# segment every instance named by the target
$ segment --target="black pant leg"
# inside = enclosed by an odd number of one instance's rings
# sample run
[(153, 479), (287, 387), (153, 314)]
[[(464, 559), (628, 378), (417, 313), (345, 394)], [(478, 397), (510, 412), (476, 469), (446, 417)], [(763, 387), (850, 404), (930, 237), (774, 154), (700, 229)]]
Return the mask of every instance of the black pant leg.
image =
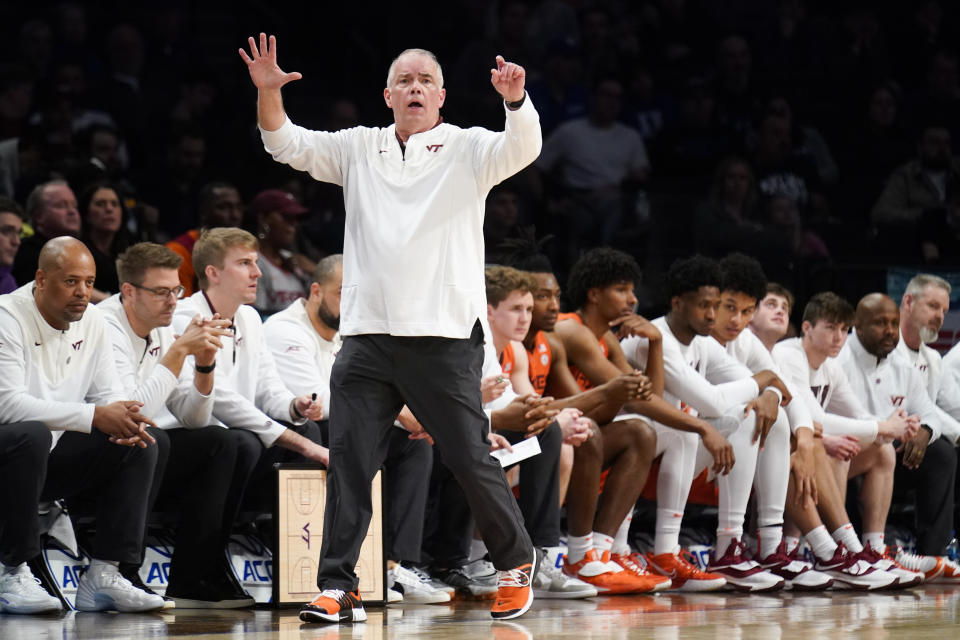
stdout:
[(223, 513), (223, 536), (222, 545), (226, 545), (243, 503), (255, 468), (265, 449), (259, 437), (252, 432), (244, 429), (227, 429), (229, 436), (235, 441), (236, 449), (236, 463), (233, 471), (229, 489), (225, 501)]
[(433, 438), (448, 465), (462, 488), (495, 567), (501, 571), (531, 562), (532, 544), (523, 524), (523, 519), (500, 465), (489, 453), (489, 421), (481, 406), (480, 376), (484, 354), (482, 330), (478, 321), (471, 337), (463, 340), (442, 338), (389, 338), (396, 352), (394, 380), (407, 404)]
[(7, 566), (16, 566), (40, 554), (38, 505), (42, 488), (45, 480), (52, 436), (47, 426), (39, 422), (25, 422), (0, 426), (0, 509), (0, 562)]
[(160, 494), (163, 500), (177, 503), (179, 516), (170, 573), (170, 585), (188, 585), (211, 575), (220, 568), (223, 552), (225, 511), (237, 461), (237, 440), (228, 429), (217, 426), (210, 426), (200, 429), (173, 428), (167, 432), (170, 444), (170, 463)]
[(449, 469), (444, 462), (441, 453), (434, 446), (433, 451), (434, 458), (428, 499), (429, 511), (426, 519), (430, 525), (430, 530), (424, 541), (424, 549), (433, 567), (441, 570), (461, 567), (469, 560), (470, 549), (474, 528), (474, 521), (462, 489)]
[(925, 453), (923, 461), (917, 470), (910, 470), (902, 465), (902, 453), (898, 454), (898, 461), (895, 474), (895, 484), (915, 487), (916, 492), (916, 523), (918, 552), (927, 555), (944, 555), (946, 547), (950, 540), (953, 523), (954, 488), (957, 464), (957, 457), (954, 446), (941, 437), (929, 445)]
[(68, 431), (62, 436), (50, 455), (46, 480), (40, 500), (67, 498), (89, 491), (96, 499), (96, 536), (92, 553), (94, 558), (125, 563), (139, 563), (141, 558), (148, 502), (158, 457), (158, 449), (155, 445), (145, 448), (114, 445), (101, 431), (95, 429), (89, 434)]
[(332, 368), (329, 431), (330, 463), (327, 474), (323, 535), (317, 582), (320, 589), (340, 589), (350, 591), (356, 589), (358, 580), (354, 570), (372, 514), (371, 482), (386, 456), (387, 435), (404, 403), (392, 380), (392, 355), (385, 336), (347, 336)]
[(385, 462), (386, 512), (387, 557), (392, 560), (418, 563), (421, 558), (425, 514), (433, 457), (431, 445), (424, 440), (411, 440), (405, 430), (393, 427), (388, 436), (388, 450)]
[[(560, 523), (559, 490), (559, 460), (562, 443), (562, 432), (559, 425), (555, 422), (537, 436), (540, 444), (541, 453), (518, 463), (520, 472), (518, 504), (528, 532), (534, 545), (541, 547), (553, 547), (559, 545)], [(524, 440), (524, 434), (520, 432), (501, 432), (513, 444)]]

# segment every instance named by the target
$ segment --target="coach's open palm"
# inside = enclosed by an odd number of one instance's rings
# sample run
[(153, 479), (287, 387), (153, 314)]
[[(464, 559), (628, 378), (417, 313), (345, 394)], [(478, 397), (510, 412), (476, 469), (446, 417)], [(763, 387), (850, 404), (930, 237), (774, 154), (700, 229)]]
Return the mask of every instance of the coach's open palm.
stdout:
[(259, 47), (253, 37), (248, 38), (250, 49), (250, 54), (240, 47), (239, 54), (246, 64), (252, 81), (257, 88), (261, 90), (279, 89), (289, 82), (301, 79), (302, 75), (297, 72), (282, 72), (277, 63), (277, 48), (275, 35), (268, 37), (263, 33), (259, 34)]

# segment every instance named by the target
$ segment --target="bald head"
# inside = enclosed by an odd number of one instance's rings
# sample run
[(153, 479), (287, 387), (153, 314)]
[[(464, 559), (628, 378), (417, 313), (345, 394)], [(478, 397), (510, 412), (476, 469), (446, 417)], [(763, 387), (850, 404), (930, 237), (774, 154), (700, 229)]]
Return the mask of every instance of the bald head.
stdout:
[(877, 313), (887, 312), (891, 310), (898, 311), (898, 305), (888, 296), (881, 293), (871, 293), (863, 297), (859, 302), (856, 308), (856, 318), (855, 323), (858, 327), (862, 322), (868, 321)]
[(878, 358), (886, 357), (896, 347), (899, 340), (899, 326), (900, 318), (898, 305), (888, 296), (881, 293), (872, 293), (863, 297), (859, 302), (856, 308), (855, 329), (859, 340), (867, 352)]
[(35, 282), (34, 299), (41, 314), (50, 325), (59, 330), (67, 329), (70, 323), (78, 321), (82, 318), (92, 293), (96, 274), (95, 265), (92, 255), (85, 245), (77, 239), (65, 235), (48, 241), (42, 248), (39, 258)]
[(48, 273), (61, 269), (67, 264), (86, 256), (92, 262), (92, 255), (84, 243), (70, 236), (60, 236), (45, 243), (40, 252), (38, 262), (38, 268)]

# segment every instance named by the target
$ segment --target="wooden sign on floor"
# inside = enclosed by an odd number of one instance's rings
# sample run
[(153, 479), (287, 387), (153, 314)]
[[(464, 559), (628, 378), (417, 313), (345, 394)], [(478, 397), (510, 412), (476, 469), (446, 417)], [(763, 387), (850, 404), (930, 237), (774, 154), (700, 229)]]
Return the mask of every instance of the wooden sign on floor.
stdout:
[[(312, 600), (317, 594), (317, 571), (322, 540), (326, 490), (326, 471), (319, 466), (307, 465), (277, 465), (277, 501), (274, 516), (277, 543), (274, 553), (274, 587), (273, 602), (277, 605), (298, 605)], [(381, 473), (379, 471), (372, 482), (372, 516), (370, 525), (363, 542), (355, 572), (359, 579), (359, 593), (365, 604), (385, 604), (386, 590)]]

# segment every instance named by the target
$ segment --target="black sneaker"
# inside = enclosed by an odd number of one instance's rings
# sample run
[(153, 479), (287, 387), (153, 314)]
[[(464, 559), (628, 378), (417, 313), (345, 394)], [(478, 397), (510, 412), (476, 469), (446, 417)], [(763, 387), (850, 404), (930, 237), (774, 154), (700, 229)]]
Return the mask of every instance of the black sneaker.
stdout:
[(342, 622), (361, 622), (366, 621), (366, 614), (358, 592), (346, 592), (334, 589), (326, 589), (311, 602), (302, 607), (299, 616), (302, 621), (307, 622), (331, 623)]
[(120, 563), (119, 570), (120, 574), (126, 579), (135, 587), (151, 595), (157, 595), (163, 598), (164, 602), (162, 609), (166, 610), (175, 608), (175, 602), (170, 598), (165, 595), (161, 596), (143, 583), (139, 573), (140, 566), (124, 563)]
[(247, 594), (235, 594), (208, 580), (191, 581), (190, 586), (182, 586), (177, 583), (173, 583), (168, 587), (166, 595), (174, 601), (178, 609), (234, 609), (250, 607), (255, 604), (254, 599)]

